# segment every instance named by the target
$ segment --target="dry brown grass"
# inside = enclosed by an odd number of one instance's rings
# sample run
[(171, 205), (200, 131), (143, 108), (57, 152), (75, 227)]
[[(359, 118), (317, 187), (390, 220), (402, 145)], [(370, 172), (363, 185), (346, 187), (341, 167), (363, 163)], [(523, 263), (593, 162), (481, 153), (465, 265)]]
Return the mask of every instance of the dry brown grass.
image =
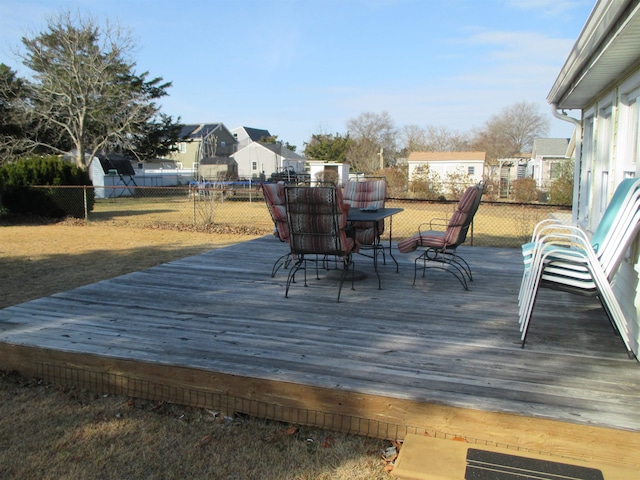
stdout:
[[(0, 379), (0, 479), (212, 479), (389, 479), (380, 457), (381, 450), (390, 445), (384, 441), (246, 418), (222, 419), (207, 411), (57, 387), (3, 372)], [(0, 270), (3, 280), (0, 296), (0, 308), (12, 305), (252, 238), (260, 233), (216, 233), (116, 226), (106, 222), (91, 224), (65, 222), (51, 225), (0, 225)]]
[[(201, 224), (209, 222), (237, 229), (252, 229), (256, 232), (271, 233), (273, 224), (262, 198), (256, 197), (251, 201), (226, 201), (194, 200), (184, 196), (176, 197), (134, 198), (128, 197), (99, 201), (90, 216), (91, 222), (106, 222), (112, 225), (130, 226), (155, 224), (175, 226), (181, 224)], [(558, 213), (558, 208), (539, 205), (522, 205), (516, 204), (483, 202), (474, 218), (473, 243), (479, 246), (518, 247), (529, 239), (534, 226), (538, 221), (552, 213)], [(409, 237), (416, 233), (418, 225), (436, 219), (437, 223), (447, 225), (456, 203), (436, 203), (413, 201), (387, 200), (386, 207), (402, 207), (404, 211), (393, 217), (393, 236), (395, 241)]]

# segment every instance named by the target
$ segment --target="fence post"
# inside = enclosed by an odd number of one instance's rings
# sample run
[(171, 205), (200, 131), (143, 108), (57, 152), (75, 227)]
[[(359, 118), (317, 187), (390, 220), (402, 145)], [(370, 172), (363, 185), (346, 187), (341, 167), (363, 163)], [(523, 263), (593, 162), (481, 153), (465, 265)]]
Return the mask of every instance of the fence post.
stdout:
[(195, 227), (197, 225), (197, 221), (196, 202), (197, 190), (192, 192), (193, 193), (192, 198), (193, 196), (193, 223)]
[(83, 186), (83, 194), (84, 212), (84, 216), (85, 222), (88, 222), (88, 207), (87, 192), (87, 188), (86, 186), (87, 185)]

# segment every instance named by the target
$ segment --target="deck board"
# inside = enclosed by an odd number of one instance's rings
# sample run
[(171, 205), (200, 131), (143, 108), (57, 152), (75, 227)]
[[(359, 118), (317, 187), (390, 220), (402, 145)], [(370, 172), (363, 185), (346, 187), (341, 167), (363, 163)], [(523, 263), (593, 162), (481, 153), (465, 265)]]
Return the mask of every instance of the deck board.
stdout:
[(336, 303), (336, 282), (325, 278), (316, 280), (314, 271), (308, 271), (308, 289), (303, 286), (301, 276), (284, 299), (286, 271), (271, 278), (272, 261), (283, 253), (282, 244), (266, 237), (197, 255), (0, 310), (0, 347), (13, 345), (111, 359), (188, 368), (245, 378), (423, 403), (496, 412), (639, 432), (640, 428), (640, 364), (630, 360), (597, 301), (543, 289), (535, 309), (526, 349), (520, 349), (517, 319), (517, 296), (523, 264), (517, 250), (468, 247), (459, 249), (472, 266), (475, 278), (466, 292), (452, 275), (431, 269), (413, 285), (413, 255), (394, 254), (401, 265), (397, 274), (391, 261), (381, 267), (382, 290), (378, 290), (370, 259), (356, 256), (356, 268), (369, 274), (369, 278), (356, 282), (354, 291), (346, 281), (340, 303)]

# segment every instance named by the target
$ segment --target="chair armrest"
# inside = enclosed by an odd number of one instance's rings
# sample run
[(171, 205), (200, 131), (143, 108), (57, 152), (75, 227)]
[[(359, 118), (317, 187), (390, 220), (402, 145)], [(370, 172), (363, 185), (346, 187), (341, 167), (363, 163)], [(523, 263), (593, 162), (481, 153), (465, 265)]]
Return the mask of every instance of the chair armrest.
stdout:
[(426, 231), (435, 231), (434, 227), (439, 227), (440, 230), (444, 231), (448, 225), (448, 219), (432, 219), (431, 221), (422, 223), (418, 227), (418, 233), (421, 234)]
[(434, 218), (436, 219), (432, 219), (429, 223), (430, 227), (431, 230), (434, 226), (438, 227), (442, 227), (446, 228), (448, 226), (449, 220), (450, 219), (440, 218)]

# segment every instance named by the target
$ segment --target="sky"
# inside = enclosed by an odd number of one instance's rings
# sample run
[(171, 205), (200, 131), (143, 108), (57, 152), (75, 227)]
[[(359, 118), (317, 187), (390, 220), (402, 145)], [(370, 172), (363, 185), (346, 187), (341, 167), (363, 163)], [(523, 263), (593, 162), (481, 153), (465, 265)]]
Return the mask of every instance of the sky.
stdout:
[(32, 38), (46, 30), (47, 20), (63, 12), (77, 13), (126, 28), (136, 45), (130, 56), (136, 61), (135, 71), (172, 82), (168, 96), (160, 100), (162, 111), (187, 124), (222, 122), (229, 130), (242, 126), (263, 129), (302, 150), (313, 134), (347, 134), (347, 121), (368, 112), (378, 114), (387, 112), (399, 130), (406, 126), (441, 126), (462, 133), (481, 127), (494, 115), (517, 102), (535, 103), (550, 121), (549, 137), (569, 137), (573, 130), (572, 124), (553, 118), (546, 98), (595, 4), (595, 0), (191, 0), (187, 2), (158, 0), (0, 0), (0, 60), (24, 77), (29, 75), (18, 56), (22, 37)]

